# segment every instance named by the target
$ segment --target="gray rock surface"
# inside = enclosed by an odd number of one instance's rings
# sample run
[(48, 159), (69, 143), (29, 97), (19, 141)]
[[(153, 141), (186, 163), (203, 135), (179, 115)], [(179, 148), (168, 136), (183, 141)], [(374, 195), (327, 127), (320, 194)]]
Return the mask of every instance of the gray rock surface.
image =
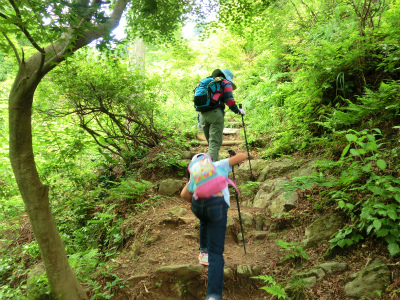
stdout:
[(375, 291), (384, 291), (390, 282), (390, 271), (384, 262), (380, 259), (376, 259), (368, 266), (359, 272), (356, 279), (346, 284), (344, 290), (347, 296), (357, 298), (368, 297), (368, 299), (375, 298), (380, 298)]

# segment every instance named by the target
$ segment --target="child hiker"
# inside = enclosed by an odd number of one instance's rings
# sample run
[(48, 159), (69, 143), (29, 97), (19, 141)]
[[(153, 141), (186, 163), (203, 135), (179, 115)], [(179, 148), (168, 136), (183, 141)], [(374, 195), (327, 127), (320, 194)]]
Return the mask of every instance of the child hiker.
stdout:
[[(224, 259), (223, 257), (227, 218), (227, 211), (230, 206), (230, 193), (227, 185), (221, 190), (206, 198), (196, 195), (198, 189), (194, 190), (194, 178), (191, 172), (191, 178), (181, 192), (181, 197), (185, 200), (191, 203), (192, 212), (200, 219), (200, 245), (199, 264), (208, 265), (208, 284), (206, 298), (208, 300), (217, 300), (222, 299)], [(243, 153), (239, 153), (224, 159), (212, 163), (218, 168), (223, 169), (226, 175), (232, 171), (232, 166), (236, 165), (243, 161), (247, 158), (247, 154)], [(201, 153), (194, 156), (191, 164), (202, 159), (209, 158), (207, 154)]]

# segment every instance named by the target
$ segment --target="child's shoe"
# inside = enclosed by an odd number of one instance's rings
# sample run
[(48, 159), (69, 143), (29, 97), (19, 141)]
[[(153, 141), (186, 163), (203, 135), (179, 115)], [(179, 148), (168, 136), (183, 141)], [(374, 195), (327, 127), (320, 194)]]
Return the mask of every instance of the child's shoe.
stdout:
[(199, 262), (200, 264), (208, 266), (209, 265), (208, 260), (208, 253), (202, 252), (199, 255), (198, 260), (199, 258)]

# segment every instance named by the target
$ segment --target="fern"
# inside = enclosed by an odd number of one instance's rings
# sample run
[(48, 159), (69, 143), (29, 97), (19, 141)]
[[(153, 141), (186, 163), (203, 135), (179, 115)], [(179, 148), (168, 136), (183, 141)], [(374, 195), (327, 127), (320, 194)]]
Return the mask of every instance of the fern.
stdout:
[(287, 295), (284, 288), (281, 285), (277, 284), (274, 278), (270, 276), (266, 275), (261, 275), (252, 277), (254, 279), (259, 279), (263, 281), (264, 283), (268, 283), (269, 284), (260, 288), (266, 291), (270, 294), (277, 297), (279, 299), (287, 299)]
[(370, 89), (366, 88), (363, 97), (359, 97), (356, 102), (352, 102), (348, 101), (348, 106), (335, 110), (329, 119), (329, 124), (325, 127), (332, 127), (337, 129), (344, 126), (348, 126), (359, 123), (360, 121), (372, 118), (377, 119), (379, 121), (389, 120), (398, 115), (400, 110), (400, 104), (399, 100), (400, 90), (400, 81), (392, 81), (387, 83), (382, 82), (377, 92)]

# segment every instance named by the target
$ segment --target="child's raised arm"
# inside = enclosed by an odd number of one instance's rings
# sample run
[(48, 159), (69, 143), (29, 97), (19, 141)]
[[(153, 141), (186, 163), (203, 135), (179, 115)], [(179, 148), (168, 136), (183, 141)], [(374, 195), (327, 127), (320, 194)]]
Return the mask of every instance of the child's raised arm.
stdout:
[(238, 153), (235, 155), (230, 157), (229, 160), (229, 165), (232, 166), (239, 164), (239, 163), (244, 161), (247, 157), (247, 154), (243, 153)]

